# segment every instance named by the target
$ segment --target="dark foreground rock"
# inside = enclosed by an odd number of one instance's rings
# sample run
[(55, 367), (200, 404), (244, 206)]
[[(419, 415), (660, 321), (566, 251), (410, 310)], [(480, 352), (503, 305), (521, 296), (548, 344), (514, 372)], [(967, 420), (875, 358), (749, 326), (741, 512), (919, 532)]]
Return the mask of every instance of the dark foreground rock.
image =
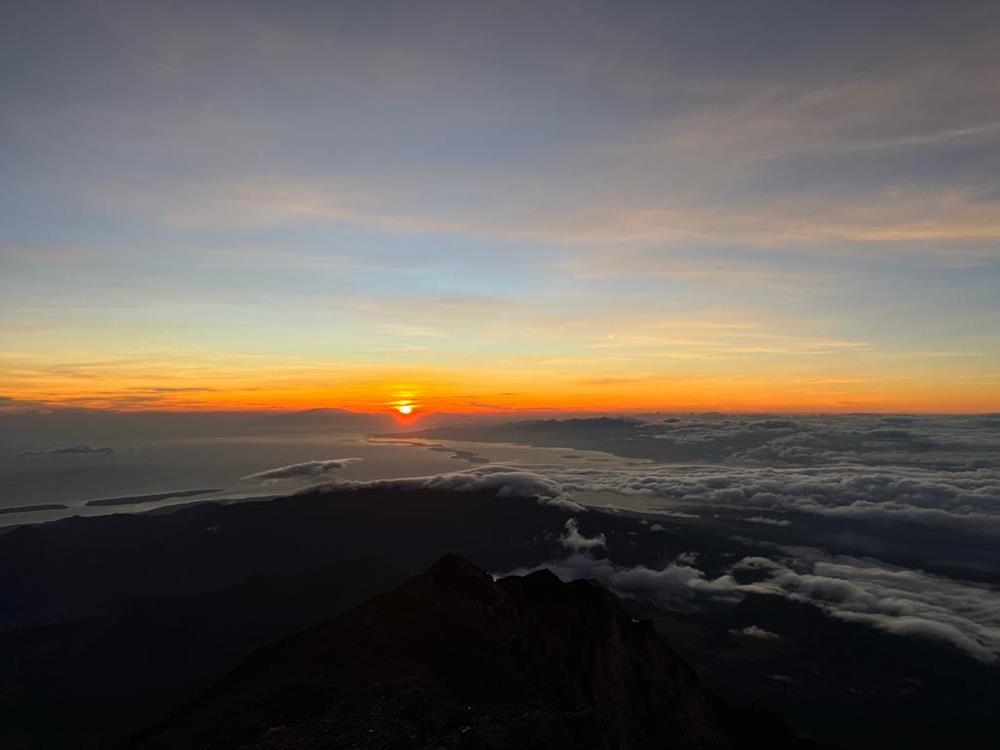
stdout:
[(449, 555), (395, 591), (374, 598), (327, 623), (264, 648), (170, 721), (134, 740), (133, 746), (150, 749), (181, 748), (279, 750), (322, 748), (575, 748), (788, 748), (805, 746), (768, 715), (733, 711), (704, 691), (694, 673), (658, 635), (650, 622), (633, 619), (607, 590), (588, 582), (563, 583), (547, 571), (495, 580), (465, 560)]

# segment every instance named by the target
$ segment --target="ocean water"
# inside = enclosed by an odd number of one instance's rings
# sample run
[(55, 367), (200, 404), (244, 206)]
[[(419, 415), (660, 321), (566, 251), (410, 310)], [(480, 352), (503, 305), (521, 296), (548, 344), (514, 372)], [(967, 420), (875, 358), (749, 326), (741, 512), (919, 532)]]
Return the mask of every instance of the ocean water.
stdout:
[[(371, 439), (362, 434), (311, 434), (190, 437), (136, 441), (107, 439), (84, 453), (40, 451), (36, 445), (7, 440), (0, 450), (0, 526), (42, 522), (72, 516), (142, 511), (200, 500), (237, 498), (288, 493), (323, 481), (339, 479), (360, 481), (434, 475), (464, 470), (490, 462), (545, 467), (621, 464), (625, 460), (601, 453), (560, 448), (542, 448), (492, 443), (379, 439)], [(342, 458), (361, 459), (323, 477), (268, 483), (247, 479), (249, 475), (290, 464)], [(133, 504), (87, 506), (90, 501), (210, 489), (221, 490), (207, 495), (170, 497)], [(7, 512), (12, 508), (48, 505), (66, 505), (65, 509)]]

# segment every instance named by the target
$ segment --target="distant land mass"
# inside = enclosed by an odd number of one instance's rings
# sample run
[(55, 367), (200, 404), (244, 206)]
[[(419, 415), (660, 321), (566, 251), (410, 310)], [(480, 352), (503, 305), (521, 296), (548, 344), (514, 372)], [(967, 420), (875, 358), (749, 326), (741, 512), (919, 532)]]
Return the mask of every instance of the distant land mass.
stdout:
[(37, 512), (51, 510), (63, 510), (69, 507), (64, 504), (41, 504), (37, 505), (33, 505), (6, 507), (0, 507), (0, 514), (9, 514), (31, 512)]
[(174, 498), (192, 497), (216, 493), (225, 491), (221, 488), (208, 488), (206, 489), (197, 489), (131, 496), (127, 496), (92, 500), (85, 502), (86, 506), (102, 507), (124, 505), (139, 504)]

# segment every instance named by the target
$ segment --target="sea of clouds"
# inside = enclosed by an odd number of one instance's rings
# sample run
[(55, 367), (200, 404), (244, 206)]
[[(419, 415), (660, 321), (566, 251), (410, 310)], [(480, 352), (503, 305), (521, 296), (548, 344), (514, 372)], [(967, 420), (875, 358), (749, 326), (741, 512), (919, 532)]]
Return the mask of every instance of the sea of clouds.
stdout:
[[(561, 539), (564, 555), (543, 564), (564, 579), (594, 579), (622, 596), (642, 599), (673, 609), (738, 602), (751, 593), (815, 605), (830, 617), (860, 623), (886, 632), (948, 643), (981, 662), (1000, 663), (1000, 559), (988, 560), (1000, 543), (1000, 416), (938, 416), (746, 417), (722, 415), (692, 415), (639, 419), (555, 420), (500, 426), (497, 439), (508, 440), (521, 429), (526, 443), (595, 448), (641, 461), (591, 462), (576, 460), (553, 465), (494, 463), (436, 475), (357, 482), (326, 476), (341, 467), (335, 462), (286, 467), (259, 475), (262, 481), (284, 476), (325, 476), (327, 489), (368, 486), (492, 492), (499, 496), (528, 497), (564, 508), (569, 516)], [(738, 541), (757, 545), (761, 553), (731, 561), (723, 572), (699, 565), (698, 551), (681, 551), (665, 564), (623, 565), (610, 558), (603, 533), (583, 534), (576, 519), (595, 498), (640, 500), (651, 532), (676, 519), (738, 518), (745, 526)], [(906, 549), (911, 561), (906, 565), (874, 555), (846, 554), (824, 543), (820, 530), (845, 522), (864, 530), (858, 536), (887, 539)], [(944, 574), (933, 565), (918, 562), (924, 552), (915, 539), (934, 541), (933, 547), (979, 549), (980, 575)], [(682, 461), (669, 461), (663, 447), (681, 447)], [(794, 543), (774, 541), (773, 533), (793, 535)], [(744, 637), (779, 638), (782, 634), (753, 632)], [(489, 431), (479, 431), (475, 438), (489, 441)]]

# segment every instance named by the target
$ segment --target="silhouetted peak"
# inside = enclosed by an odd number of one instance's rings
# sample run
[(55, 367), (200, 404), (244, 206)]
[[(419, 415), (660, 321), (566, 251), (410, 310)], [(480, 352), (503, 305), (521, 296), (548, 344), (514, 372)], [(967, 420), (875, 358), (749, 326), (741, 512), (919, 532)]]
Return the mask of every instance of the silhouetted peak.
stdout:
[(432, 565), (424, 575), (431, 577), (438, 585), (447, 585), (452, 582), (492, 580), (491, 576), (483, 571), (476, 565), (457, 555), (448, 553)]
[(423, 574), (412, 579), (403, 588), (410, 594), (420, 591), (426, 591), (437, 596), (441, 595), (479, 600), (495, 597), (494, 582), (491, 576), (470, 562), (454, 554), (448, 554), (441, 558)]
[(446, 555), (422, 574), (328, 623), (263, 649), (142, 746), (148, 748), (212, 747), (287, 750), (292, 748), (366, 746), (411, 748), (466, 747), (505, 750), (530, 746), (569, 750), (666, 747), (695, 750), (790, 746), (752, 729), (741, 736), (743, 725), (734, 726), (701, 687), (693, 671), (657, 636), (650, 623), (633, 620), (607, 590), (585, 580), (565, 584), (548, 570), (497, 579), (457, 555)]
[(534, 587), (540, 589), (554, 589), (559, 587), (564, 583), (550, 570), (545, 568), (535, 571), (523, 577), (524, 585)]

